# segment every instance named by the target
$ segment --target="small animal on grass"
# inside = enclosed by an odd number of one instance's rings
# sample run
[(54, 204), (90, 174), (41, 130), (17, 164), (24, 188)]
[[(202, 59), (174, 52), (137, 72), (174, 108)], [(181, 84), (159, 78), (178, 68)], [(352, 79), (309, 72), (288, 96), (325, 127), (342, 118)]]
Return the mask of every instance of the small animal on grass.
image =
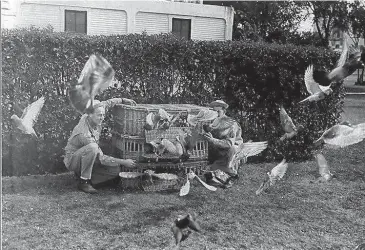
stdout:
[(69, 90), (68, 89), (70, 102), (72, 107), (81, 114), (84, 114), (85, 112), (90, 113), (93, 111), (93, 105), (94, 97), (102, 92), (111, 85), (115, 72), (107, 60), (101, 56), (92, 54), (86, 63), (83, 69), (77, 82), (71, 82)]
[(298, 125), (298, 127), (295, 126), (291, 118), (287, 113), (283, 106), (284, 105), (281, 105), (280, 110), (280, 119), (281, 125), (285, 133), (280, 139), (280, 141), (283, 141), (287, 139), (290, 139), (297, 135), (299, 131), (303, 130), (305, 128), (301, 125)]
[(314, 142), (314, 146), (319, 146), (323, 144), (326, 144), (334, 148), (341, 148), (355, 144), (360, 142), (365, 139), (365, 123), (361, 123), (356, 125), (351, 125), (349, 122), (345, 121), (341, 123), (336, 125), (335, 125), (328, 129), (323, 133), (319, 139)]
[(316, 102), (322, 100), (328, 95), (329, 95), (334, 92), (333, 91), (330, 86), (322, 86), (317, 83), (313, 78), (313, 65), (311, 65), (306, 69), (304, 79), (306, 87), (307, 90), (310, 95), (310, 96), (306, 98), (299, 102), (299, 103), (310, 102)]
[(282, 179), (286, 172), (288, 167), (288, 163), (286, 163), (286, 159), (284, 158), (282, 161), (269, 172), (267, 174), (264, 180), (257, 191), (256, 190), (256, 195), (258, 195), (267, 190), (272, 186), (278, 181), (281, 179)]
[(197, 215), (194, 213), (190, 214), (190, 213), (185, 216), (179, 218), (175, 220), (171, 228), (171, 230), (173, 233), (175, 241), (176, 247), (175, 249), (179, 249), (181, 242), (187, 239), (188, 237), (192, 232), (191, 230), (198, 232), (200, 232), (201, 228), (198, 222), (197, 221)]
[(323, 154), (319, 153), (316, 156), (317, 161), (319, 169), (319, 172), (320, 176), (318, 180), (321, 181), (327, 181), (331, 180), (334, 175), (330, 172), (328, 163)]
[(33, 127), (34, 124), (37, 120), (45, 101), (45, 97), (41, 97), (36, 101), (32, 103), (24, 109), (22, 116), (20, 118), (16, 115), (15, 114), (11, 116), (11, 119), (15, 127), (22, 131), (23, 133), (32, 135), (33, 136), (37, 138), (37, 136)]

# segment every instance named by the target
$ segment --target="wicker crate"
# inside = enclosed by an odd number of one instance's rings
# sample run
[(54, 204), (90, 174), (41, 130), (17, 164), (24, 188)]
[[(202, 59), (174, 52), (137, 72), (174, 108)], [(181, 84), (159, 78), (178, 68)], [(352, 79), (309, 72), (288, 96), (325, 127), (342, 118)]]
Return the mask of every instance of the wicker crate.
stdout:
[(116, 156), (123, 159), (132, 159), (138, 161), (142, 160), (142, 155), (145, 151), (145, 138), (136, 136), (122, 136), (114, 133), (112, 137), (112, 146), (117, 149), (117, 151)]
[(115, 105), (112, 112), (115, 123), (115, 130), (121, 134), (126, 134), (134, 136), (139, 136), (143, 137), (145, 134), (144, 126), (146, 121), (146, 116), (151, 112), (158, 112), (159, 109), (163, 109), (167, 112), (172, 115), (176, 115), (180, 112), (187, 112), (194, 115), (198, 114), (203, 107), (195, 105), (185, 104), (140, 104), (133, 106), (123, 104)]
[(144, 163), (137, 163), (135, 168), (129, 168), (122, 166), (122, 172), (137, 172), (142, 173), (146, 170), (153, 170), (157, 173), (171, 173), (176, 174), (179, 176), (183, 176), (191, 171), (193, 171), (196, 175), (201, 176), (202, 176), (205, 171), (207, 170), (208, 162), (209, 161), (203, 160), (201, 161), (189, 161), (177, 163), (166, 162)]

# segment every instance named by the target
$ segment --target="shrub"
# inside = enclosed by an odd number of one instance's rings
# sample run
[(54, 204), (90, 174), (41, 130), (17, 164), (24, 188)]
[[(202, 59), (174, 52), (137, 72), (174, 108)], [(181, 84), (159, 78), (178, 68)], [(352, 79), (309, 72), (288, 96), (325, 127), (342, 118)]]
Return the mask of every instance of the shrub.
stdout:
[[(123, 97), (132, 98), (140, 103), (193, 103), (199, 105), (205, 105), (217, 98), (224, 99), (230, 106), (230, 114), (240, 122), (243, 128), (245, 140), (267, 140), (271, 142), (267, 151), (256, 159), (270, 161), (284, 154), (288, 159), (297, 160), (307, 159), (311, 154), (310, 144), (319, 135), (319, 131), (337, 122), (340, 116), (343, 88), (336, 90), (334, 95), (316, 104), (306, 105), (295, 104), (307, 96), (303, 78), (306, 67), (312, 63), (319, 67), (329, 68), (335, 63), (336, 55), (330, 51), (309, 46), (281, 45), (258, 43), (248, 43), (237, 41), (192, 41), (180, 40), (167, 34), (155, 35), (138, 34), (106, 36), (90, 36), (65, 33), (54, 33), (50, 30), (30, 29), (2, 30), (3, 90), (3, 162), (9, 164), (11, 152), (10, 148), (12, 131), (10, 116), (15, 112), (14, 103), (23, 108), (41, 96), (46, 96), (46, 101), (34, 130), (39, 134), (38, 149), (38, 164), (39, 172), (55, 172), (64, 170), (62, 162), (63, 149), (73, 128), (77, 124), (79, 116), (70, 106), (67, 95), (68, 82), (78, 77), (86, 61), (92, 53), (99, 53), (109, 61), (115, 70), (115, 76), (118, 86), (110, 88), (97, 98), (103, 100), (113, 97)], [(305, 131), (294, 139), (281, 145), (274, 143), (282, 133), (279, 120), (278, 107), (282, 102), (295, 122), (305, 125)], [(112, 122), (110, 117), (106, 120), (103, 137), (106, 141)], [(11, 165), (3, 167), (3, 173), (11, 173)]]

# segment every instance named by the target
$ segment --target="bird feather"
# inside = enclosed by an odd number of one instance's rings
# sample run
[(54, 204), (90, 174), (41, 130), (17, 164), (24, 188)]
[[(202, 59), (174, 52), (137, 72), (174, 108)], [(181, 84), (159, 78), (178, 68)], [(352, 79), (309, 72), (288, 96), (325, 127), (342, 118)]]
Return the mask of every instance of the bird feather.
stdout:
[(296, 127), (293, 122), (291, 118), (287, 113), (283, 106), (281, 106), (280, 111), (280, 119), (283, 130), (287, 133), (290, 133), (296, 130)]
[(44, 104), (46, 98), (42, 97), (28, 106), (27, 107), (24, 111), (21, 118), (24, 125), (28, 127), (33, 127), (33, 125), (37, 120), (39, 116), (41, 110)]
[(347, 39), (344, 39), (344, 42), (342, 52), (339, 59), (338, 59), (337, 63), (336, 68), (341, 67), (345, 64), (348, 57), (348, 46)]
[(304, 80), (305, 82), (306, 87), (308, 92), (312, 95), (319, 92), (322, 92), (321, 88), (320, 88), (318, 83), (314, 80), (313, 75), (313, 65), (309, 65), (311, 66), (308, 66), (305, 72)]

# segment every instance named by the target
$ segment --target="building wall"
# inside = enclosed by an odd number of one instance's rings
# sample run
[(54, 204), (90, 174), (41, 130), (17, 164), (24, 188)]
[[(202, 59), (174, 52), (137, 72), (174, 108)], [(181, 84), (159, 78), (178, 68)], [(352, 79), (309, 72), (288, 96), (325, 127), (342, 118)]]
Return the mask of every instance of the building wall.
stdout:
[(233, 16), (233, 8), (220, 6), (206, 5), (194, 3), (146, 0), (147, 1), (114, 1), (110, 0), (102, 1), (88, 1), (54, 0), (50, 1), (42, 0), (11, 0), (18, 1), (15, 27), (22, 27), (33, 25), (40, 27), (53, 26), (55, 31), (62, 32), (65, 30), (65, 10), (87, 11), (87, 33), (90, 35), (103, 35), (116, 34), (139, 33), (145, 31), (149, 34), (167, 33), (172, 31), (172, 18), (186, 18), (191, 19), (191, 38), (199, 40), (232, 40)]

